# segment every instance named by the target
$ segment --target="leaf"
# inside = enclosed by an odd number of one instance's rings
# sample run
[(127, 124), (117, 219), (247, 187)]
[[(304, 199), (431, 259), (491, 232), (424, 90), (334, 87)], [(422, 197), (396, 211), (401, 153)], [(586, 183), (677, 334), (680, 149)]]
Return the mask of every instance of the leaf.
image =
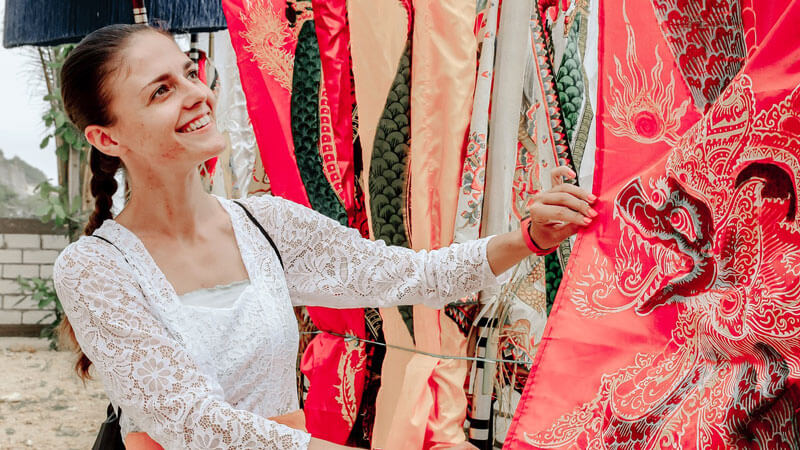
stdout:
[(66, 117), (62, 112), (58, 111), (59, 112), (56, 112), (54, 116), (55, 124), (56, 128), (60, 128), (67, 122)]
[(62, 219), (67, 216), (66, 215), (65, 211), (62, 205), (58, 203), (56, 203), (52, 205), (53, 207), (53, 211), (57, 218)]
[(76, 142), (76, 135), (74, 131), (73, 131), (71, 127), (65, 127), (62, 136), (65, 142), (69, 145), (73, 147), (75, 146)]
[(52, 135), (48, 135), (44, 137), (40, 144), (40, 149), (43, 149), (47, 147), (49, 143), (51, 136)]
[(56, 154), (60, 160), (64, 161), (68, 161), (69, 157), (69, 146), (65, 144), (61, 144), (63, 145), (59, 145), (56, 149)]

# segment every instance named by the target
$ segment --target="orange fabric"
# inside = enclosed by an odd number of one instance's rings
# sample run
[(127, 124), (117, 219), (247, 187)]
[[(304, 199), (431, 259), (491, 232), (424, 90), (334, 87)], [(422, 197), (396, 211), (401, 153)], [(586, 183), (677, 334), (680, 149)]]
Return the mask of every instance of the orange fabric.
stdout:
[[(372, 447), (386, 449), (390, 431), (396, 415), (396, 407), (400, 401), (407, 368), (413, 354), (408, 352), (387, 348), (382, 367), (382, 383), (376, 399), (376, 415), (373, 430), (373, 436)], [(383, 329), (385, 342), (406, 348), (413, 348), (414, 344), (406, 326), (397, 308), (385, 308), (380, 310), (383, 321)]]
[(163, 450), (163, 447), (150, 438), (145, 432), (137, 432), (135, 433), (129, 433), (125, 439), (125, 444), (126, 450)]
[[(474, 3), (451, 0), (419, 0), (413, 2), (414, 13), (412, 41), (411, 102), (411, 142), (409, 172), (409, 191), (406, 216), (409, 220), (408, 234), (413, 249), (433, 249), (448, 245), (452, 242), (466, 135), (471, 113), (477, 55), (477, 43), (473, 31), (476, 13)], [(377, 415), (392, 414), (393, 420), (383, 448), (387, 450), (414, 448), (445, 448), (464, 441), (462, 426), (466, 412), (466, 399), (463, 387), (466, 374), (466, 364), (460, 361), (441, 360), (415, 353), (406, 367), (397, 404), (379, 403)], [(466, 340), (452, 321), (439, 311), (422, 306), (414, 306), (414, 324), (416, 347), (421, 350), (439, 354), (464, 355), (466, 348)], [(381, 390), (389, 389), (387, 381)]]
[(477, 43), (473, 31), (476, 16), (475, 3), (458, 0), (418, 0), (413, 2), (414, 11), (411, 83), (411, 135), (408, 202), (410, 225), (408, 231), (413, 249), (433, 249), (448, 245), (453, 239), (454, 225), (466, 137), (470, 120), (476, 75)]

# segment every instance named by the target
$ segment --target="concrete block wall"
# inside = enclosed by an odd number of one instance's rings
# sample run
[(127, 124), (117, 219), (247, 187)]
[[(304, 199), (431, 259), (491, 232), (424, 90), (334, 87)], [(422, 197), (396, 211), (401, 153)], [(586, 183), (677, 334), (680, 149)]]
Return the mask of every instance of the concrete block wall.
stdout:
[(50, 311), (40, 310), (35, 302), (28, 296), (24, 296), (17, 281), (17, 277), (29, 278), (38, 277), (47, 279), (52, 277), (53, 264), (60, 251), (69, 243), (68, 238), (58, 230), (35, 219), (0, 219), (0, 327), (7, 327), (31, 326), (39, 323)]

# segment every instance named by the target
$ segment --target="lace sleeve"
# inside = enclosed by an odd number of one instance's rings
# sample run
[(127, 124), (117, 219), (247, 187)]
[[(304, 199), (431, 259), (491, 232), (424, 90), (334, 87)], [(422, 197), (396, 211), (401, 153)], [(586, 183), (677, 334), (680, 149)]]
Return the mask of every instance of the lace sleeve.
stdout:
[(138, 426), (166, 449), (253, 448), (285, 449), (306, 448), (311, 436), (242, 410), (235, 409), (225, 401), (221, 387), (214, 377), (202, 372), (180, 344), (167, 331), (145, 298), (127, 263), (115, 248), (97, 239), (84, 238), (70, 246), (59, 256), (54, 268), (54, 280), (57, 293), (82, 349), (93, 363), (113, 404), (120, 407)]
[(415, 251), (405, 248), (385, 245), (384, 241), (372, 241), (362, 238), (357, 230), (346, 227), (310, 209), (279, 197), (264, 196), (248, 199), (251, 208), (275, 241), (286, 265), (286, 279), (294, 305), (322, 306), (333, 308), (382, 307), (423, 303), (431, 307), (440, 308), (473, 292), (497, 284), (497, 278), (491, 271), (486, 256), (488, 238), (450, 246), (434, 251)]

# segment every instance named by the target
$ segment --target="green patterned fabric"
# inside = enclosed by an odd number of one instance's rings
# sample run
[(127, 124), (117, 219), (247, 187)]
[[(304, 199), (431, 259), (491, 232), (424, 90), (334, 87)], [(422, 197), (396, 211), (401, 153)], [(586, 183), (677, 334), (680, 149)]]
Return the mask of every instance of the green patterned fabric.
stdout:
[(591, 105), (588, 101), (588, 89), (583, 60), (585, 54), (588, 20), (580, 9), (575, 14), (566, 41), (565, 50), (555, 78), (558, 95), (558, 99), (564, 119), (564, 124), (575, 166), (579, 172), (587, 142), (589, 129), (593, 118), (593, 111)]
[(555, 77), (559, 103), (562, 110), (568, 140), (571, 142), (579, 117), (580, 111), (583, 101), (584, 88), (583, 73), (581, 57), (578, 51), (578, 42), (581, 16), (577, 15), (576, 20), (570, 29), (565, 50), (561, 64)]
[(291, 121), (296, 161), (310, 202), (313, 209), (347, 226), (348, 219), (345, 209), (324, 175), (322, 161), (318, 148), (320, 132), (319, 115), (319, 98), (321, 67), (318, 43), (313, 20), (308, 20), (303, 25), (299, 34), (293, 71), (291, 106)]
[[(371, 159), (368, 182), (370, 198), (370, 208), (374, 238), (383, 240), (389, 245), (409, 247), (409, 243), (403, 217), (406, 189), (410, 133), (410, 82), (411, 60), (411, 39), (407, 40), (397, 71), (386, 100), (385, 107), (377, 127)], [(413, 310), (411, 306), (402, 306), (398, 308), (413, 339)]]
[(387, 98), (386, 105), (377, 127), (369, 174), (369, 185), (371, 216), (375, 238), (384, 240), (387, 244), (409, 247), (403, 218), (410, 133), (410, 68), (411, 52), (409, 40), (401, 57), (396, 75)]
[(558, 254), (556, 253), (552, 253), (545, 256), (546, 286), (546, 307), (547, 315), (549, 316), (552, 307), (563, 276), (562, 270)]

